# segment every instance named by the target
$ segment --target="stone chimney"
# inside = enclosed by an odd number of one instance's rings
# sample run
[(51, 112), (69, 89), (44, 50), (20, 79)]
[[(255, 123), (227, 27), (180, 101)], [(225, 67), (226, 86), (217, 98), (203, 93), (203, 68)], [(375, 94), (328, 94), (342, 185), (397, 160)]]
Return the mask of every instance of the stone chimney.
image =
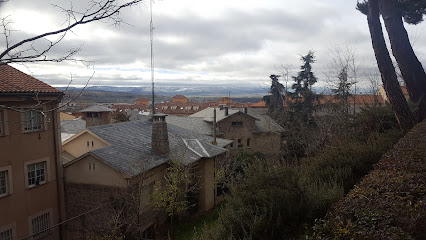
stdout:
[(225, 116), (228, 116), (228, 109), (230, 108), (226, 107), (225, 108)]
[(152, 139), (151, 141), (152, 149), (158, 153), (162, 155), (168, 154), (169, 152), (169, 144), (168, 135), (167, 124), (165, 120), (165, 119), (167, 115), (165, 114), (154, 114), (152, 117)]

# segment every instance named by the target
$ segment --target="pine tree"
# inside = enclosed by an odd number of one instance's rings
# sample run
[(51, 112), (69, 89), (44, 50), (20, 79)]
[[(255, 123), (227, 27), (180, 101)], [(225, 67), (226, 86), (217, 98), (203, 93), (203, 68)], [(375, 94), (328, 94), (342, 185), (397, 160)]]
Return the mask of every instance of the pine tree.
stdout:
[[(426, 91), (426, 73), (421, 63), (415, 54), (410, 42), (407, 32), (403, 23), (403, 19), (406, 23), (415, 25), (423, 21), (423, 15), (426, 14), (426, 1), (422, 0), (379, 0), (380, 9), (390, 41), (393, 54), (397, 62), (408, 91), (411, 100), (419, 105), (419, 114), (420, 120), (426, 119), (426, 99), (425, 95)], [(363, 13), (368, 14), (368, 1), (365, 0), (357, 3), (357, 9)]]
[(336, 93), (335, 98), (340, 100), (343, 106), (343, 112), (348, 113), (349, 113), (349, 103), (348, 99), (351, 94), (350, 93), (350, 89), (352, 85), (353, 84), (348, 81), (348, 66), (343, 66), (338, 76), (339, 81), (335, 89), (332, 89), (333, 93)]
[(268, 106), (270, 110), (270, 111), (281, 110), (283, 107), (283, 94), (285, 89), (283, 85), (279, 82), (279, 75), (276, 75), (272, 74), (271, 76), (270, 74), (271, 83), (270, 92), (271, 96), (269, 98), (269, 102)]
[(317, 79), (312, 71), (312, 67), (311, 64), (315, 62), (314, 52), (313, 51), (309, 51), (307, 55), (300, 58), (302, 60), (303, 64), (300, 68), (301, 70), (296, 77), (293, 77), (293, 78), (295, 82), (292, 86), (292, 89), (294, 89), (294, 91), (293, 95), (297, 97), (306, 97), (304, 96), (310, 92), (311, 92), (312, 85), (316, 83)]
[(296, 114), (298, 118), (307, 123), (312, 122), (312, 113), (314, 110), (314, 101), (317, 96), (312, 90), (312, 85), (316, 83), (317, 79), (312, 71), (312, 67), (311, 64), (315, 62), (314, 51), (309, 51), (307, 55), (301, 56), (301, 60), (304, 64), (300, 67), (301, 71), (296, 75), (298, 76), (293, 77), (295, 83), (292, 85), (293, 93), (291, 93), (292, 97), (296, 98), (296, 102), (290, 105), (291, 110)]

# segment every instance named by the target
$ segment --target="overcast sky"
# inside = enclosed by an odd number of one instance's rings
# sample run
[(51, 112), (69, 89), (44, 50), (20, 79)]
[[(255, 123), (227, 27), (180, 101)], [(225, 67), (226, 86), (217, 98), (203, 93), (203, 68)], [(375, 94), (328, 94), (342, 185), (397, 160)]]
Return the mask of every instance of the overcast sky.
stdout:
[[(365, 16), (355, 10), (356, 1), (332, 0), (266, 0), (262, 1), (256, 0), (164, 0), (155, 2), (153, 6), (154, 27), (155, 77), (157, 82), (175, 84), (205, 84), (238, 85), (249, 84), (262, 87), (268, 86), (270, 74), (278, 73), (281, 65), (292, 65), (290, 75), (295, 75), (301, 63), (300, 56), (313, 49), (317, 61), (312, 67), (320, 81), (317, 85), (327, 85), (326, 77), (330, 64), (330, 50), (347, 45), (354, 49), (360, 69), (375, 70), (375, 61)], [(95, 74), (89, 85), (128, 86), (140, 86), (150, 83), (149, 1), (139, 6), (123, 10), (121, 14), (122, 18), (128, 25), (122, 23), (121, 27), (111, 26), (110, 22), (89, 24), (75, 28), (51, 54), (59, 54), (71, 48), (83, 46), (77, 57), (94, 62), (89, 68), (79, 63), (29, 64), (18, 68), (54, 86), (68, 85), (72, 74), (73, 86), (83, 85), (94, 68)], [(58, 8), (54, 8), (51, 4), (56, 4), (65, 8), (70, 7), (70, 1), (60, 0), (10, 0), (0, 6), (0, 16), (13, 21), (12, 29), (17, 30), (12, 33), (12, 41), (57, 29), (63, 24), (65, 16)], [(408, 28), (410, 37), (414, 44), (416, 53), (425, 66), (426, 38), (423, 24)], [(86, 1), (72, 1), (73, 9), (84, 9)], [(4, 47), (4, 37), (0, 41), (0, 52)]]

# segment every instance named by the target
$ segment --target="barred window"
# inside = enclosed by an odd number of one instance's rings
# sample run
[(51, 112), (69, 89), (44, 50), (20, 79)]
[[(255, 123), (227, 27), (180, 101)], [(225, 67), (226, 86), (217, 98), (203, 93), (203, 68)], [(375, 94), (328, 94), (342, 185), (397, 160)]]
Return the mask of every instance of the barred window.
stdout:
[(12, 240), (13, 234), (11, 227), (10, 229), (8, 229), (4, 231), (0, 232), (0, 240)]
[(28, 181), (28, 185), (29, 187), (33, 187), (38, 185), (46, 183), (46, 161), (42, 161), (44, 162), (41, 162), (33, 164), (29, 164), (27, 167)]
[(51, 213), (47, 212), (43, 214), (33, 218), (31, 221), (32, 225), (32, 233), (34, 238), (38, 237), (48, 232), (48, 231), (50, 227), (50, 214)]
[(39, 111), (31, 110), (23, 113), (23, 123), (24, 131), (27, 132), (38, 131), (43, 130), (43, 116), (41, 112)]

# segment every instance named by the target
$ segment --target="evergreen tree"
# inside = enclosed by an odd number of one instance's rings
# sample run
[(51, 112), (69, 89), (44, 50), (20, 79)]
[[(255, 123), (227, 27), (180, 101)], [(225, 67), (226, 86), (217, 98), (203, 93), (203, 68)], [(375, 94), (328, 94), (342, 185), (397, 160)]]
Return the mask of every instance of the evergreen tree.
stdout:
[(290, 105), (291, 110), (297, 115), (296, 117), (305, 122), (308, 123), (312, 122), (312, 113), (314, 109), (314, 101), (317, 96), (312, 90), (312, 85), (316, 83), (317, 79), (312, 71), (312, 67), (311, 64), (315, 62), (314, 52), (310, 50), (306, 56), (301, 56), (301, 60), (304, 64), (300, 67), (301, 71), (293, 78), (295, 82), (292, 86), (294, 92), (290, 94), (295, 98), (296, 98), (296, 102)]
[[(424, 97), (426, 90), (426, 73), (421, 63), (415, 54), (410, 42), (407, 32), (403, 23), (403, 19), (406, 23), (415, 25), (423, 21), (423, 15), (426, 14), (426, 1), (422, 0), (379, 0), (380, 9), (390, 41), (393, 54), (397, 62), (408, 91), (411, 100), (419, 105), (419, 114), (420, 120), (426, 119), (426, 97)], [(369, 6), (367, 0), (357, 3), (357, 9), (367, 15)]]
[(270, 93), (271, 95), (267, 101), (270, 111), (281, 110), (282, 110), (283, 106), (283, 94), (285, 90), (284, 86), (279, 82), (279, 75), (275, 75), (274, 74), (270, 75), (271, 82)]
[(312, 71), (312, 67), (311, 64), (315, 62), (314, 52), (310, 50), (306, 56), (301, 56), (301, 61), (302, 59), (303, 64), (300, 68), (301, 70), (296, 77), (293, 77), (293, 78), (295, 82), (292, 86), (292, 89), (294, 89), (294, 93), (293, 94), (298, 97), (305, 97), (306, 94), (310, 94), (307, 92), (311, 92), (312, 85), (316, 83), (317, 79)]
[(349, 111), (349, 101), (348, 99), (351, 94), (350, 93), (350, 89), (352, 85), (353, 84), (348, 81), (348, 66), (343, 66), (338, 76), (339, 81), (335, 89), (332, 89), (333, 93), (336, 93), (335, 98), (340, 100), (343, 106), (343, 112), (348, 113)]
[(364, 12), (366, 7), (367, 11), (367, 20), (372, 41), (372, 44), (379, 70), (381, 74), (384, 88), (389, 98), (389, 101), (401, 127), (404, 132), (408, 131), (413, 125), (414, 116), (410, 110), (406, 100), (399, 85), (393, 64), (386, 45), (383, 33), (379, 16), (380, 15), (379, 4), (379, 0), (368, 0), (368, 7), (363, 6), (362, 4), (358, 4), (357, 9)]

